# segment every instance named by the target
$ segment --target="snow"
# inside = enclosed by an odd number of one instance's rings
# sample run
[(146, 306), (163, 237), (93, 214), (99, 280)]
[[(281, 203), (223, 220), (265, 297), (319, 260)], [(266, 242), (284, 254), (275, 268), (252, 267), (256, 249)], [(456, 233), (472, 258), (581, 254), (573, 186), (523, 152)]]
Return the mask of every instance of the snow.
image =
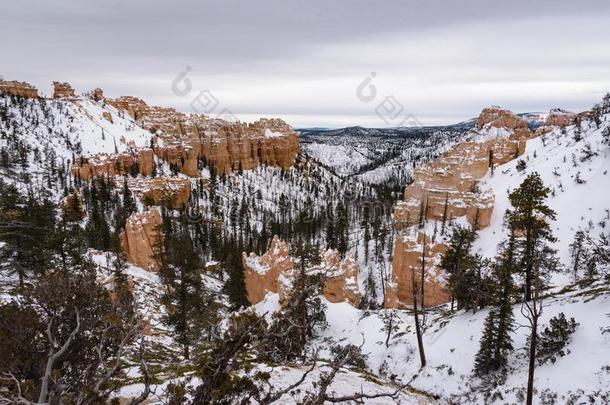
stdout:
[[(330, 357), (329, 347), (334, 344), (353, 344), (360, 347), (367, 358), (367, 370), (383, 379), (395, 376), (403, 382), (413, 379), (413, 387), (455, 403), (483, 403), (484, 397), (481, 382), (473, 376), (474, 357), (478, 351), (487, 309), (475, 313), (459, 311), (451, 314), (444, 305), (428, 312), (425, 323), (424, 343), (428, 365), (420, 371), (413, 318), (408, 311), (394, 310), (361, 311), (346, 303), (331, 303), (322, 298), (327, 307), (326, 316), (328, 327), (321, 331), (311, 346), (321, 348), (321, 355)], [(589, 122), (583, 122), (582, 140), (574, 141), (575, 128), (557, 129), (541, 137), (527, 141), (525, 154), (519, 158), (527, 161), (527, 167), (522, 173), (516, 170), (518, 159), (497, 167), (493, 176), (489, 172), (482, 181), (481, 188), (491, 188), (495, 195), (495, 205), (490, 226), (480, 231), (474, 249), (487, 257), (494, 258), (498, 245), (507, 235), (503, 222), (504, 211), (509, 208), (508, 191), (517, 188), (528, 174), (536, 171), (553, 191), (548, 203), (557, 213), (557, 220), (551, 224), (558, 240), (555, 247), (564, 266), (569, 264), (569, 246), (577, 229), (587, 230), (594, 236), (603, 231), (607, 232), (610, 204), (609, 184), (610, 150), (602, 141), (602, 129), (610, 125), (610, 116), (605, 116), (599, 129)], [(579, 324), (568, 346), (569, 353), (555, 362), (536, 366), (535, 403), (607, 403), (610, 393), (610, 292), (607, 283), (599, 282), (586, 288), (571, 286), (568, 275), (560, 274), (553, 277), (554, 286), (543, 301), (544, 307), (540, 323), (542, 330), (553, 316), (563, 312), (569, 320), (572, 316)], [(521, 304), (514, 304), (513, 311), (517, 327), (512, 333), (515, 350), (508, 358), (509, 373), (505, 384), (494, 389), (502, 396), (495, 403), (522, 403), (527, 379), (527, 355), (526, 346), (529, 329), (523, 327), (527, 322), (521, 313)], [(394, 313), (399, 331), (391, 337), (389, 347), (385, 346), (386, 334), (383, 330), (383, 317)], [(279, 309), (277, 294), (269, 294), (254, 309), (260, 314)], [(597, 155), (588, 160), (582, 160), (583, 150), (588, 143)], [(501, 130), (491, 130), (478, 136), (485, 141), (490, 136), (507, 135)], [(433, 234), (434, 220), (426, 224), (427, 233)], [(467, 225), (466, 218), (457, 218), (451, 223)], [(576, 172), (584, 180), (585, 184), (576, 184)]]
[[(556, 244), (561, 261), (565, 264), (569, 263), (569, 245), (573, 240), (575, 232), (579, 230), (589, 230), (594, 237), (603, 229), (599, 223), (609, 219), (610, 192), (608, 192), (610, 184), (610, 147), (602, 143), (601, 129), (610, 125), (610, 117), (606, 115), (600, 129), (596, 129), (592, 126), (582, 131), (583, 139), (577, 142), (573, 138), (574, 126), (568, 127), (563, 135), (559, 129), (540, 137), (528, 141), (524, 156), (497, 167), (494, 174), (488, 173), (481, 183), (482, 187), (491, 187), (495, 193), (495, 203), (490, 226), (480, 231), (474, 248), (487, 257), (494, 257), (498, 245), (506, 236), (503, 220), (504, 213), (510, 206), (508, 191), (516, 189), (529, 173), (538, 172), (544, 184), (551, 188), (555, 194), (548, 199), (549, 206), (557, 212), (557, 220), (552, 222), (553, 231), (558, 240)], [(588, 161), (581, 161), (582, 151), (586, 144), (591, 145), (592, 150), (599, 154)], [(527, 168), (522, 172), (517, 172), (516, 166), (521, 158), (527, 162)], [(575, 182), (576, 172), (586, 183), (580, 185)], [(585, 122), (584, 127), (593, 124)], [(576, 167), (573, 162), (573, 155)]]
[(267, 273), (271, 268), (268, 266), (264, 265), (260, 263), (260, 257), (259, 257), (252, 254), (251, 255), (246, 257), (245, 260), (247, 266), (257, 272), (257, 273), (262, 275)]
[(267, 138), (273, 138), (284, 137), (285, 135), (279, 132), (276, 132), (266, 128), (264, 132), (264, 136)]
[[(420, 371), (413, 319), (407, 312), (397, 310), (361, 311), (346, 303), (331, 303), (323, 299), (327, 307), (326, 316), (329, 328), (320, 331), (320, 335), (313, 345), (322, 349), (321, 354), (330, 357), (328, 349), (331, 344), (347, 344), (362, 345), (362, 351), (367, 357), (367, 369), (375, 375), (388, 378), (394, 375), (406, 382), (416, 375), (412, 387), (445, 398), (454, 398), (460, 403), (479, 403), (466, 401), (468, 393), (477, 390), (477, 380), (472, 376), (473, 360), (479, 346), (480, 337), (487, 311), (450, 313), (439, 310), (434, 311), (427, 315), (424, 343), (428, 365)], [(536, 367), (536, 388), (539, 392), (550, 390), (565, 398), (581, 389), (588, 393), (598, 391), (607, 392), (610, 385), (610, 363), (610, 331), (602, 332), (610, 327), (610, 291), (606, 288), (606, 292), (596, 296), (595, 290), (603, 285), (596, 285), (579, 297), (580, 291), (564, 293), (544, 300), (544, 307), (541, 324), (546, 325), (551, 317), (563, 311), (567, 318), (573, 317), (580, 323), (569, 345), (570, 353), (553, 364), (549, 363)], [(519, 402), (518, 395), (527, 380), (526, 368), (527, 356), (524, 349), (529, 332), (528, 328), (517, 328), (512, 334), (516, 351), (509, 357), (509, 366), (514, 369), (509, 374), (507, 382), (500, 389), (508, 403)], [(382, 316), (391, 312), (396, 315), (400, 333), (391, 338), (389, 348), (385, 347), (386, 334), (383, 330)], [(260, 314), (277, 309), (277, 294), (268, 294), (264, 301), (254, 308)], [(516, 304), (513, 309), (517, 325), (527, 323), (520, 312), (520, 304)], [(474, 397), (481, 399), (481, 392)]]

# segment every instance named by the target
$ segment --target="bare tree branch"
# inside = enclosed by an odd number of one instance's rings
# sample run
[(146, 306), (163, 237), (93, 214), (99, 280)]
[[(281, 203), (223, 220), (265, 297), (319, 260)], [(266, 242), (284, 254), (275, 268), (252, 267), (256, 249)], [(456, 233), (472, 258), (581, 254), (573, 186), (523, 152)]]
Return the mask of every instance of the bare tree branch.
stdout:
[(140, 344), (139, 358), (140, 362), (141, 370), (143, 374), (145, 387), (138, 397), (132, 399), (127, 405), (137, 405), (143, 402), (147, 399), (151, 392), (150, 386), (151, 384), (151, 375), (147, 364), (144, 358), (144, 343), (142, 337)]
[(46, 403), (48, 394), (49, 385), (51, 378), (53, 367), (58, 358), (64, 354), (74, 339), (80, 328), (81, 324), (79, 311), (76, 309), (76, 326), (59, 350), (55, 351), (58, 343), (51, 330), (53, 318), (53, 316), (49, 321), (46, 332), (50, 343), (49, 355), (45, 369), (45, 373), (42, 379), (41, 387), (38, 402), (41, 404)]

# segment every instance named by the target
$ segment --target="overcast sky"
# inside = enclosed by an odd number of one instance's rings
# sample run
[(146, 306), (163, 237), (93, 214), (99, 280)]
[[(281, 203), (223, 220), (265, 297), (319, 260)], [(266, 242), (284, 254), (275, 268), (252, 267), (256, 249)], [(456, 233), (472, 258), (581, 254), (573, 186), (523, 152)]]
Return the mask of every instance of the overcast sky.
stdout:
[[(500, 105), (517, 112), (544, 111), (556, 106), (580, 111), (597, 102), (610, 87), (610, 0), (549, 1), (429, 0), (413, 1), (315, 0), (239, 1), (155, 1), (20, 0), (3, 2), (0, 12), (0, 74), (5, 78), (33, 82), (44, 94), (50, 94), (52, 80), (69, 81), (80, 93), (101, 86), (107, 96), (136, 95), (153, 104), (172, 106), (185, 111), (202, 109), (203, 99), (212, 100), (205, 108), (213, 115), (228, 111), (240, 118), (249, 120), (262, 116), (280, 116), (296, 127), (381, 126), (408, 125), (416, 120), (424, 124), (454, 123), (477, 115), (483, 106)], [(172, 91), (172, 84), (180, 72), (187, 72), (186, 81), (178, 80)]]

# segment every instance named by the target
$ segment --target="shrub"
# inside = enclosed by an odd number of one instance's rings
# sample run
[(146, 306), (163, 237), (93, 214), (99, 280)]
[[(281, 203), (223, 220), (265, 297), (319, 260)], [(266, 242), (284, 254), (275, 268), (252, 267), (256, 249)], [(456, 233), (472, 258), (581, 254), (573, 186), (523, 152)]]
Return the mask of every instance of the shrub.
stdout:
[(567, 347), (574, 332), (579, 324), (572, 317), (568, 320), (563, 312), (550, 319), (549, 326), (545, 327), (539, 338), (538, 350), (536, 356), (540, 364), (544, 364), (548, 362), (555, 363), (558, 356), (559, 358), (571, 353)]

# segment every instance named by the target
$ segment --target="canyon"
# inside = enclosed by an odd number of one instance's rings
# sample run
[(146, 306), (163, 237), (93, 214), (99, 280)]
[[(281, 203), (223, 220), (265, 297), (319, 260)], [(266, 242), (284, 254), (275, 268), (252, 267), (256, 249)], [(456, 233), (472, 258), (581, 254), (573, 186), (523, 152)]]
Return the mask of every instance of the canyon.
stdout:
[[(159, 211), (153, 206), (164, 206), (171, 209), (182, 209), (190, 199), (192, 183), (207, 184), (210, 170), (219, 175), (226, 175), (233, 171), (253, 169), (260, 165), (277, 166), (287, 170), (292, 166), (299, 151), (299, 139), (297, 133), (281, 119), (261, 119), (253, 123), (231, 122), (194, 113), (190, 114), (180, 112), (172, 108), (149, 106), (140, 98), (125, 96), (114, 99), (105, 97), (103, 90), (99, 88), (80, 96), (69, 83), (54, 81), (52, 97), (45, 99), (57, 103), (66, 103), (92, 122), (92, 127), (100, 130), (104, 140), (104, 127), (95, 120), (85, 103), (93, 103), (107, 122), (131, 120), (133, 124), (147, 131), (150, 139), (146, 146), (136, 146), (128, 134), (115, 134), (114, 153), (108, 151), (74, 156), (69, 172), (76, 181), (90, 181), (95, 178), (113, 179), (116, 185), (122, 184), (125, 178), (130, 189), (145, 207), (151, 207), (148, 211), (134, 213), (128, 219), (121, 237), (123, 249), (129, 262), (148, 270), (156, 271), (159, 267), (154, 258), (154, 247), (158, 238), (157, 229), (160, 222)], [(33, 85), (24, 82), (0, 80), (0, 92), (15, 97), (39, 100), (44, 98)], [(70, 195), (61, 203), (70, 220), (80, 220), (84, 217), (79, 195)], [(157, 168), (163, 169), (165, 174), (157, 174)], [(116, 148), (120, 141), (122, 152)]]

